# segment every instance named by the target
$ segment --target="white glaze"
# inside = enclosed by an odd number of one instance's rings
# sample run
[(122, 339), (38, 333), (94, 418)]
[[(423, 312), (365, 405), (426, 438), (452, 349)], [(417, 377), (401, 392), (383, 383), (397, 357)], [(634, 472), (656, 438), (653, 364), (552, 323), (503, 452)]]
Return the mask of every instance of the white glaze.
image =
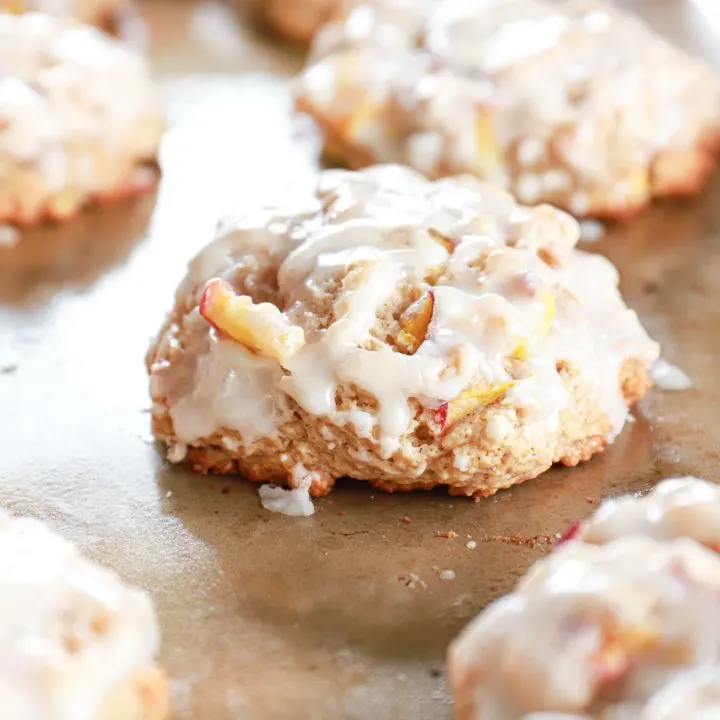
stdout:
[(585, 220), (580, 223), (581, 235), (581, 240), (587, 243), (599, 241), (606, 233), (606, 228), (601, 222), (590, 220)]
[[(259, 356), (237, 343), (213, 335), (206, 340), (206, 350), (199, 359), (192, 391), (183, 397), (171, 408), (170, 412), (178, 437), (189, 443), (210, 435), (221, 428), (236, 429), (244, 443), (250, 444), (260, 437), (272, 436), (276, 430), (277, 387), (282, 375), (282, 370), (275, 359)], [(200, 316), (196, 314), (185, 319), (187, 323), (205, 323)]]
[(662, 390), (673, 391), (681, 391), (691, 389), (693, 385), (692, 381), (686, 373), (679, 367), (670, 363), (660, 357), (653, 365), (651, 369), (651, 374), (654, 384)]
[(628, 496), (604, 502), (593, 515), (582, 523), (578, 538), (584, 542), (602, 544), (630, 534), (639, 534), (659, 540), (669, 540), (680, 537), (688, 537), (720, 551), (720, 486), (695, 477), (665, 479), (644, 496)]
[(708, 665), (708, 666), (681, 673), (654, 696), (643, 710), (641, 720), (713, 720), (720, 717), (720, 665)]
[(20, 239), (20, 232), (15, 228), (9, 225), (0, 225), (0, 246), (11, 247), (16, 245)]
[[(146, 61), (139, 53), (95, 29), (41, 14), (10, 15), (0, 12), (0, 162), (1, 169), (6, 159), (36, 166), (49, 190), (58, 191), (71, 184), (87, 191), (103, 190), (108, 168), (98, 167), (88, 148), (99, 141), (103, 143), (104, 162), (109, 165), (139, 158), (149, 159), (154, 156), (162, 123), (162, 114)], [(0, 182), (6, 179), (0, 172)]]
[[(397, 0), (353, 0), (347, 4), (354, 9), (319, 33), (309, 67), (299, 82), (298, 93), (322, 119), (329, 119), (347, 140), (383, 162), (405, 161), (431, 175), (468, 171), (510, 186), (522, 201), (531, 203), (559, 191), (573, 212), (588, 213), (591, 196), (616, 203), (631, 201), (638, 182), (646, 183), (648, 166), (659, 151), (671, 148), (682, 151), (695, 145), (703, 132), (719, 128), (720, 86), (708, 67), (671, 46), (637, 18), (602, 0)], [(500, 158), (489, 158), (478, 140), (477, 121), (480, 110), (490, 113), (493, 142), (499, 146)], [(550, 161), (565, 170), (548, 178), (540, 169)], [(553, 143), (555, 160), (547, 160), (546, 148)], [(520, 170), (503, 173), (515, 163)], [(556, 182), (564, 175), (561, 189)]]
[[(513, 593), (495, 602), (465, 630), (450, 650), (451, 682), (464, 693), (461, 701), (472, 704), (471, 720), (698, 720), (712, 717), (718, 706), (717, 664), (720, 657), (720, 625), (716, 622), (720, 600), (720, 558), (690, 540), (661, 543), (639, 536), (620, 539), (602, 547), (574, 543), (561, 548), (532, 568)], [(611, 690), (601, 699), (604, 687)]]
[(159, 642), (152, 601), (146, 592), (124, 586), (116, 574), (85, 560), (74, 546), (49, 530), (44, 524), (32, 519), (16, 519), (0, 511), (0, 613), (3, 619), (0, 629), (0, 717), (16, 720), (97, 720), (106, 695), (135, 672), (153, 666)]
[(260, 485), (258, 492), (263, 507), (268, 511), (294, 517), (307, 517), (313, 515), (315, 511), (309, 492), (307, 483), (299, 488), (288, 489), (270, 484)]
[[(309, 413), (325, 417), (335, 425), (351, 424), (359, 436), (375, 443), (382, 458), (402, 447), (412, 417), (411, 398), (430, 408), (457, 397), (471, 384), (490, 388), (510, 384), (505, 403), (522, 411), (522, 431), (539, 436), (558, 432), (560, 414), (570, 399), (556, 366), (561, 362), (571, 363), (583, 386), (612, 422), (611, 440), (624, 424), (628, 412), (620, 387), (620, 367), (630, 357), (649, 364), (659, 355), (657, 345), (646, 336), (634, 312), (625, 307), (617, 290), (618, 274), (607, 260), (575, 250), (579, 227), (569, 216), (548, 207), (522, 209), (507, 193), (470, 179), (429, 182), (414, 172), (398, 166), (381, 166), (360, 173), (328, 172), (322, 174), (318, 198), (297, 203), (297, 215), (281, 207), (226, 223), (215, 240), (194, 261), (178, 293), (178, 302), (190, 307), (199, 301), (204, 282), (215, 275), (230, 281), (240, 267), (259, 262), (254, 253), (266, 253), (276, 265), (279, 291), (287, 321), (303, 324), (307, 343), (281, 366), (273, 359), (256, 355), (232, 340), (220, 339), (195, 309), (183, 318), (194, 360), (193, 378), (184, 395), (169, 404), (178, 441), (190, 444), (223, 429), (237, 430), (245, 444), (273, 435), (288, 416), (289, 397)], [(406, 355), (370, 335), (379, 309), (396, 291), (397, 282), (420, 283), (430, 271), (439, 274), (433, 288), (434, 308), (427, 336), (415, 355)], [(333, 302), (333, 322), (323, 331), (314, 330), (314, 316), (304, 308), (323, 296), (323, 282), (338, 275), (343, 276), (354, 266)], [(360, 407), (337, 409), (336, 389), (354, 385), (377, 399), (377, 410)], [(154, 396), (164, 395), (166, 363), (158, 363), (150, 372)], [(522, 367), (511, 374), (507, 360), (522, 342), (526, 351)], [(456, 243), (452, 254), (427, 232), (433, 227)], [(500, 443), (511, 428), (498, 419), (488, 430)], [(557, 258), (553, 268), (538, 257), (539, 250)], [(472, 263), (485, 255), (485, 271)], [(547, 317), (549, 300), (556, 310)]]

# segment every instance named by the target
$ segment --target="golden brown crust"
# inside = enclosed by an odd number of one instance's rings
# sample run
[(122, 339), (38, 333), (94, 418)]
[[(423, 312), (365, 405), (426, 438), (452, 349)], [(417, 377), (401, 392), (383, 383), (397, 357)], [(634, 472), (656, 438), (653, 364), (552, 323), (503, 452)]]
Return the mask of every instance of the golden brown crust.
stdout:
[(34, 184), (30, 179), (16, 188), (16, 192), (0, 200), (0, 224), (7, 223), (25, 228), (34, 226), (45, 220), (60, 222), (68, 220), (76, 216), (87, 206), (94, 203), (110, 203), (150, 193), (156, 187), (159, 176), (159, 169), (153, 164), (134, 168), (130, 174), (123, 177), (118, 184), (88, 196), (84, 191), (67, 189), (49, 198), (40, 199), (43, 189)]
[(673, 150), (667, 150), (658, 154), (651, 165), (651, 181), (653, 193), (656, 197), (679, 195), (685, 195), (692, 196), (700, 193), (709, 177), (715, 169), (717, 164), (717, 154), (720, 149), (720, 133), (712, 133), (701, 139), (693, 149), (681, 151)]
[(98, 7), (97, 11), (93, 16), (78, 18), (81, 22), (92, 25), (115, 37), (121, 37), (126, 24), (130, 21), (136, 19), (138, 15), (136, 7), (131, 3), (123, 1), (116, 3), (113, 7), (102, 6)]
[(130, 2), (122, 2), (112, 9), (106, 9), (98, 14), (92, 24), (113, 36), (122, 38), (125, 34), (126, 28), (139, 20), (139, 15), (138, 10), (135, 4)]
[[(658, 153), (650, 165), (648, 190), (646, 194), (614, 201), (609, 198), (600, 196), (590, 198), (587, 215), (607, 220), (627, 220), (647, 209), (654, 199), (675, 196), (694, 196), (700, 194), (717, 165), (717, 155), (720, 148), (720, 133), (712, 132), (704, 135), (692, 149), (681, 151), (670, 149)], [(329, 162), (354, 170), (370, 166), (380, 161), (368, 148), (355, 144), (348, 140), (338, 123), (320, 113), (306, 98), (298, 97), (295, 104), (298, 111), (310, 115), (320, 128), (323, 139), (323, 152)], [(541, 200), (562, 207), (570, 207), (570, 194), (555, 194)]]
[[(409, 471), (403, 475), (387, 473), (380, 467), (369, 473), (367, 467), (340, 466), (318, 474), (311, 483), (310, 494), (317, 498), (329, 493), (336, 479), (343, 476), (357, 477), (384, 491), (399, 492), (431, 489), (439, 485), (447, 485), (451, 495), (471, 496), (477, 500), (540, 475), (555, 463), (574, 466), (604, 451), (611, 428), (610, 421), (578, 383), (572, 368), (564, 368), (562, 375), (572, 399), (560, 417), (564, 435), (555, 455), (543, 447), (515, 439), (507, 443), (498, 443), (490, 439), (486, 431), (488, 419), (492, 413), (501, 411), (498, 405), (487, 407), (480, 415), (473, 413), (447, 430), (439, 441), (435, 440), (428, 452), (428, 469), (418, 478), (413, 478)], [(262, 445), (250, 454), (243, 450), (240, 436), (232, 429), (222, 429), (186, 450), (185, 463), (200, 474), (241, 475), (254, 482), (271, 482), (283, 485), (291, 485), (287, 470), (280, 461), (280, 455), (290, 449), (290, 442)], [(649, 369), (643, 361), (632, 358), (623, 363), (620, 379), (625, 400), (629, 407), (642, 398), (652, 385)], [(298, 406), (294, 406), (295, 443), (323, 443), (319, 419), (308, 415)], [(162, 411), (153, 413), (153, 431), (158, 438), (170, 445), (179, 443), (174, 431), (167, 398), (155, 396), (154, 403)], [(470, 478), (464, 477), (458, 480), (453, 477), (453, 449), (462, 445), (472, 448), (475, 463), (485, 469)], [(148, 367), (157, 362), (178, 360), (185, 342), (182, 334), (174, 336), (177, 342), (162, 348), (160, 341), (151, 348), (146, 359)], [(372, 451), (372, 444), (356, 437), (348, 430), (341, 442), (345, 447), (368, 452)], [(160, 333), (161, 340), (182, 314), (176, 310)], [(340, 434), (342, 429), (334, 428)]]
[(626, 361), (621, 369), (620, 379), (624, 397), (629, 407), (631, 407), (644, 397), (647, 392), (652, 388), (652, 381), (649, 370), (645, 364), (635, 359), (631, 359)]
[(272, 30), (286, 39), (299, 45), (307, 46), (322, 26), (331, 19), (341, 4), (341, 0), (259, 0), (263, 20)]

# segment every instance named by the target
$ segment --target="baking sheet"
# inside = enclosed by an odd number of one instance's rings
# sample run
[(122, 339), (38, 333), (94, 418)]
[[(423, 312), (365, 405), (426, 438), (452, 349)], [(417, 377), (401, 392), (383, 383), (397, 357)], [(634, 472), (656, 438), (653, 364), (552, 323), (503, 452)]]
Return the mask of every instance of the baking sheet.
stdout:
[[(163, 632), (162, 663), (171, 678), (175, 718), (206, 720), (305, 719), (441, 719), (450, 717), (451, 706), (442, 674), (447, 643), (484, 604), (508, 588), (568, 522), (591, 511), (603, 497), (644, 488), (666, 475), (695, 474), (720, 481), (717, 461), (720, 333), (720, 181), (697, 201), (664, 204), (628, 227), (617, 228), (587, 249), (608, 254), (623, 270), (623, 290), (665, 352), (695, 380), (695, 390), (674, 394), (655, 391), (640, 406), (637, 417), (605, 455), (575, 469), (555, 469), (536, 480), (477, 504), (438, 493), (386, 495), (359, 483), (341, 482), (330, 497), (317, 501), (315, 517), (297, 520), (263, 511), (255, 487), (235, 478), (203, 478), (166, 465), (149, 432), (147, 381), (142, 360), (150, 337), (158, 328), (189, 257), (210, 238), (217, 214), (258, 203), (279, 187), (305, 183), (313, 165), (313, 134), (290, 119), (286, 80), (300, 65), (302, 58), (258, 36), (226, 5), (152, 1), (141, 6), (151, 29), (153, 63), (170, 108), (171, 126), (162, 154), (164, 177), (156, 197), (90, 211), (69, 225), (30, 232), (16, 248), (0, 248), (0, 503), (15, 511), (48, 519), (92, 556), (155, 594)], [(686, 46), (719, 62), (711, 21), (720, 14), (714, 1), (638, 0), (630, 4)], [(440, 579), (443, 569), (455, 572), (452, 580)]]

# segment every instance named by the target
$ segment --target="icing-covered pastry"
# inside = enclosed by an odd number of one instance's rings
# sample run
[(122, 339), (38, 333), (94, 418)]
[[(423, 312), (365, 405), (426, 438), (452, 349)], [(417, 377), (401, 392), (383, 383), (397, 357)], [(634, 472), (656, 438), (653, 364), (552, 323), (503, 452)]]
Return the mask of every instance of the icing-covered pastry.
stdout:
[(507, 192), (467, 176), (433, 182), (402, 166), (377, 166), (361, 172), (327, 171), (321, 174), (316, 192), (222, 223), (214, 241), (194, 259), (176, 297), (175, 307), (148, 354), (155, 435), (170, 445), (169, 460), (186, 461), (201, 472), (242, 473), (254, 480), (309, 485), (314, 496), (327, 492), (337, 477), (350, 476), (392, 491), (448, 485), (453, 494), (484, 496), (539, 475), (557, 461), (572, 466), (600, 451), (622, 430), (629, 408), (650, 387), (648, 369), (659, 353), (618, 293), (618, 273), (607, 259), (577, 251), (578, 222), (549, 206), (523, 208)]
[(297, 106), (317, 119), (324, 132), (326, 151), (355, 168), (375, 162), (404, 162), (433, 177), (469, 171), (508, 188), (525, 204), (550, 202), (579, 216), (627, 216), (646, 206), (656, 196), (697, 193), (713, 167), (720, 138), (720, 84), (705, 64), (673, 47), (637, 18), (602, 0), (362, 0), (348, 3), (338, 20), (327, 25), (315, 41), (313, 55), (297, 86)]
[(130, 0), (0, 0), (0, 12), (19, 14), (31, 12), (39, 12), (63, 19), (72, 19), (86, 24), (93, 25), (107, 31), (114, 32), (125, 17), (130, 13), (134, 3)]
[(342, 0), (257, 0), (262, 16), (272, 29), (291, 40), (305, 45), (309, 43), (319, 29), (335, 15), (342, 5)]
[(680, 537), (692, 538), (714, 551), (720, 552), (720, 486), (695, 477), (665, 479), (644, 496), (627, 496), (605, 501), (592, 516), (573, 527), (567, 534), (567, 539), (576, 539), (586, 543), (604, 544), (620, 537), (632, 534), (641, 534), (659, 540), (668, 540)]
[(448, 661), (449, 677), (455, 696), (455, 717), (459, 720), (704, 720), (720, 716), (720, 557), (689, 539), (662, 542), (634, 535), (600, 546), (572, 543), (562, 547), (533, 567), (514, 592), (494, 602), (464, 630), (450, 648)]
[(13, 15), (0, 13), (0, 221), (28, 225), (47, 217), (59, 219), (75, 215), (84, 204), (94, 199), (110, 199), (146, 190), (153, 182), (153, 173), (146, 167), (156, 156), (164, 124), (163, 113), (145, 61), (140, 54), (94, 28), (40, 14)]
[(152, 599), (146, 592), (124, 585), (115, 573), (86, 560), (74, 546), (34, 519), (13, 517), (0, 510), (0, 717), (16, 720), (164, 720), (169, 712), (164, 675), (155, 665), (159, 635)]

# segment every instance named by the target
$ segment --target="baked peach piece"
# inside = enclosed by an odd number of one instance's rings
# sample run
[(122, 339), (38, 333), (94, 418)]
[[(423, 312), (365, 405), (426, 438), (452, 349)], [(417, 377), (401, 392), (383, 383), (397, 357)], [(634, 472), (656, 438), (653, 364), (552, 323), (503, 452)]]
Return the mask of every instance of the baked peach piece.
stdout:
[(720, 140), (720, 83), (708, 66), (671, 45), (634, 16), (600, 0), (356, 0), (318, 34), (310, 60), (296, 87), (297, 108), (316, 118), (324, 134), (326, 152), (353, 169), (377, 162), (403, 162), (433, 177), (469, 172), (506, 187), (524, 204), (551, 203), (578, 216), (618, 218), (634, 215), (657, 197), (698, 194), (713, 168)]
[(59, 0), (4, 0), (0, 0), (0, 12), (19, 14), (31, 12), (42, 12), (63, 19), (72, 19), (88, 25), (93, 25), (109, 32), (115, 32), (125, 19), (134, 12), (134, 0)]
[(342, 0), (255, 0), (259, 5), (261, 15), (267, 24), (276, 32), (294, 42), (304, 45), (308, 45), (322, 26), (337, 14), (343, 5), (347, 3)]
[(155, 173), (148, 167), (155, 159), (164, 127), (163, 112), (145, 60), (138, 52), (94, 28), (37, 13), (18, 15), (0, 13), (0, 196), (0, 223), (33, 225), (45, 218), (61, 220), (71, 217), (92, 200), (109, 200), (145, 191), (155, 183)]
[(155, 664), (159, 641), (159, 633), (152, 600), (146, 592), (124, 585), (116, 574), (85, 559), (75, 547), (38, 520), (14, 517), (0, 510), (0, 599), (3, 621), (0, 631), (0, 717), (15, 720), (165, 720), (170, 716), (165, 677)]
[(534, 565), (513, 593), (494, 602), (465, 629), (449, 650), (448, 673), (455, 699), (454, 710), (456, 720), (675, 720), (693, 720), (720, 717), (720, 629), (720, 557), (688, 538), (662, 542), (633, 534), (601, 546), (569, 543)]
[(296, 487), (306, 483), (314, 496), (328, 492), (336, 479), (347, 475), (390, 491), (448, 486), (451, 493), (479, 498), (541, 474), (556, 462), (572, 466), (602, 451), (622, 430), (630, 407), (650, 386), (648, 369), (660, 352), (618, 294), (618, 272), (605, 258), (577, 251), (578, 222), (553, 207), (524, 208), (507, 192), (469, 176), (430, 181), (412, 169), (389, 165), (359, 171), (324, 171), (313, 193), (221, 223), (216, 239), (193, 260), (176, 296), (175, 305), (148, 354), (154, 433), (169, 446), (169, 460), (186, 462), (199, 472), (240, 473), (255, 481), (271, 481)]

